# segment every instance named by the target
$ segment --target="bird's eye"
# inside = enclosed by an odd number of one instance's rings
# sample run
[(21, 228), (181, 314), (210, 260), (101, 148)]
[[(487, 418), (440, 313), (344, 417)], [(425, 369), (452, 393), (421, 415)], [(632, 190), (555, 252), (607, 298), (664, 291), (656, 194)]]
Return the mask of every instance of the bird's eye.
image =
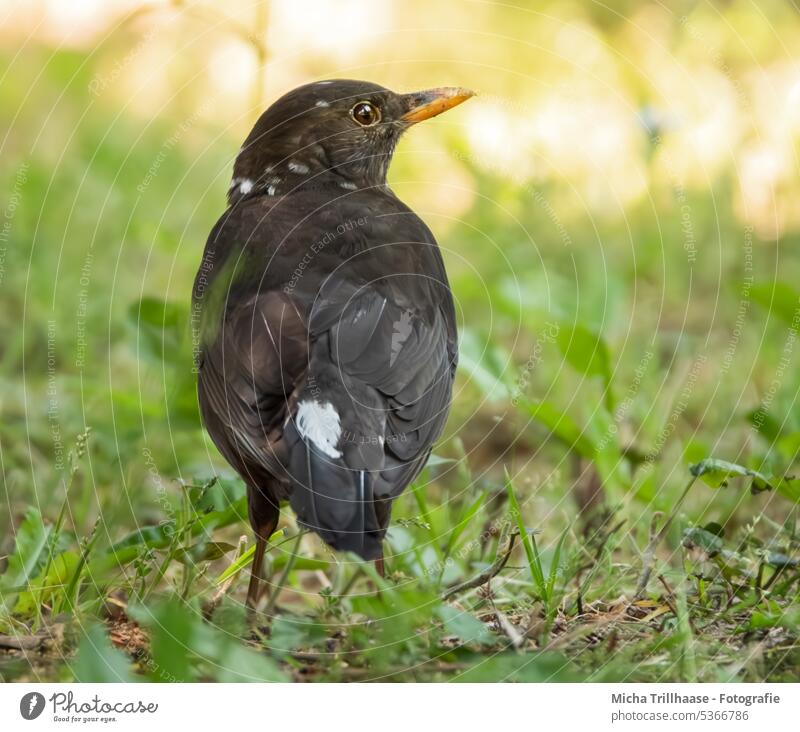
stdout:
[(379, 109), (367, 101), (359, 101), (352, 109), (350, 113), (353, 119), (359, 124), (364, 127), (371, 126), (379, 122), (381, 117)]

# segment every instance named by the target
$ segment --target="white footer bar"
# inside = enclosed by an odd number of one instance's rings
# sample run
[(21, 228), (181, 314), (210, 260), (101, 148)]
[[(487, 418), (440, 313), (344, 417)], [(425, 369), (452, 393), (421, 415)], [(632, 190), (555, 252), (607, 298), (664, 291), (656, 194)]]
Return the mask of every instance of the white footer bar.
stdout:
[(0, 730), (36, 730), (88, 728), (139, 729), (169, 729), (164, 725), (180, 725), (179, 732), (254, 730), (273, 732), (292, 728), (306, 732), (410, 732), (515, 729), (545, 730), (560, 729), (620, 730), (665, 729), (678, 725), (681, 730), (738, 729), (756, 728), (797, 729), (800, 722), (800, 684), (769, 684), (747, 685), (721, 684), (494, 684), (292, 684), (37, 684), (19, 683), (0, 685)]

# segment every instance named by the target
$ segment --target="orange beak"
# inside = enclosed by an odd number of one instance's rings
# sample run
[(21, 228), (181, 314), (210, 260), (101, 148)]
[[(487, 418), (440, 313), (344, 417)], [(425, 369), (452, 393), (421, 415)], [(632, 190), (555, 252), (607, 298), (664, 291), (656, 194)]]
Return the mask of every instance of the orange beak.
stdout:
[(403, 95), (409, 110), (401, 117), (401, 121), (410, 125), (436, 116), (460, 104), (475, 95), (473, 91), (459, 87), (444, 87)]

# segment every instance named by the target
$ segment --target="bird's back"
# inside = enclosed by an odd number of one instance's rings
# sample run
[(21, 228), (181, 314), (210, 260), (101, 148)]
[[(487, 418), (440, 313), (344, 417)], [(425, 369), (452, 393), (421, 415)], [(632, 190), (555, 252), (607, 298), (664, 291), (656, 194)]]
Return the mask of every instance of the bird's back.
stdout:
[(279, 197), (259, 195), (239, 201), (227, 211), (212, 231), (195, 285), (193, 316), (199, 349), (199, 399), (205, 423), (216, 445), (249, 485), (252, 517), (260, 497), (273, 501), (289, 498), (301, 522), (313, 529), (335, 548), (351, 549), (368, 558), (378, 556), (392, 501), (421, 469), (444, 424), (449, 406), (457, 352), (454, 308), (439, 249), (425, 224), (387, 189), (348, 190), (308, 188)]

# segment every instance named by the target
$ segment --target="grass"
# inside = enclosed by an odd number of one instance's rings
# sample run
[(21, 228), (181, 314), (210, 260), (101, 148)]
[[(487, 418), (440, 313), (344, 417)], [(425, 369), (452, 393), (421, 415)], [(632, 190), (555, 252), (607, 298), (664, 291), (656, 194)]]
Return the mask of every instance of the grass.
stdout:
[[(84, 55), (32, 45), (24, 51), (28, 69), (45, 69), (35, 86), (23, 74), (2, 91), (5, 110), (21, 110), (8, 151), (6, 185), (18, 198), (3, 257), (0, 452), (4, 491), (0, 516), (0, 679), (22, 680), (599, 681), (790, 681), (800, 670), (800, 632), (796, 464), (800, 440), (795, 344), (800, 266), (795, 235), (780, 244), (755, 241), (752, 263), (743, 256), (744, 229), (718, 193), (684, 191), (698, 247), (690, 262), (682, 245), (682, 210), (663, 189), (656, 217), (649, 205), (633, 205), (625, 223), (563, 216), (572, 242), (567, 247), (550, 213), (513, 182), (463, 163), (479, 196), (459, 223), (425, 211), (444, 248), (462, 319), (461, 362), (452, 419), (424, 475), (398, 500), (388, 538), (387, 578), (350, 556), (334, 555), (312, 535), (301, 535), (287, 511), (265, 560), (270, 596), (251, 619), (242, 607), (252, 553), (243, 484), (224, 465), (199, 426), (186, 324), (189, 288), (206, 234), (221, 209), (233, 142), (201, 124), (169, 147), (181, 109), (140, 128), (101, 100), (84, 119), (80, 94), (94, 78)], [(51, 149), (35, 142), (36, 119), (45, 107), (70, 135), (55, 163)], [(413, 189), (413, 161), (401, 150), (391, 173), (398, 191)], [(547, 183), (538, 194), (557, 203), (564, 190)], [(441, 129), (453, 150), (464, 146), (457, 129)], [(140, 192), (155, 159), (161, 165)]]
[[(616, 520), (621, 512), (607, 511), (599, 523), (574, 521), (548, 541), (538, 529), (527, 528), (511, 477), (496, 487), (486, 483), (477, 500), (458, 488), (463, 475), (434, 500), (428, 491), (410, 491), (402, 500), (389, 536), (391, 551), (386, 580), (353, 557), (332, 556), (311, 536), (289, 528), (273, 536), (268, 556), (270, 599), (249, 619), (242, 604), (250, 552), (226, 539), (243, 530), (244, 494), (236, 480), (182, 486), (182, 506), (170, 524), (143, 528), (102, 551), (97, 548), (98, 527), (79, 537), (58, 520), (51, 526), (29, 507), (1, 579), (4, 653), (0, 665), (5, 680), (56, 679), (103, 680), (472, 680), (719, 681), (790, 680), (797, 669), (798, 577), (794, 512), (779, 526), (760, 512), (730, 537), (719, 524), (696, 525), (678, 508), (653, 532), (649, 548), (637, 546)], [(715, 463), (704, 471), (694, 465), (693, 471), (716, 482), (741, 476), (734, 465)], [(71, 456), (77, 480), (92, 439), (83, 435)], [(445, 483), (453, 464), (443, 461), (424, 478), (425, 484)], [(650, 561), (653, 576), (637, 594)], [(769, 545), (759, 538), (762, 528), (773, 536)], [(688, 488), (719, 490), (697, 484), (694, 475)]]

